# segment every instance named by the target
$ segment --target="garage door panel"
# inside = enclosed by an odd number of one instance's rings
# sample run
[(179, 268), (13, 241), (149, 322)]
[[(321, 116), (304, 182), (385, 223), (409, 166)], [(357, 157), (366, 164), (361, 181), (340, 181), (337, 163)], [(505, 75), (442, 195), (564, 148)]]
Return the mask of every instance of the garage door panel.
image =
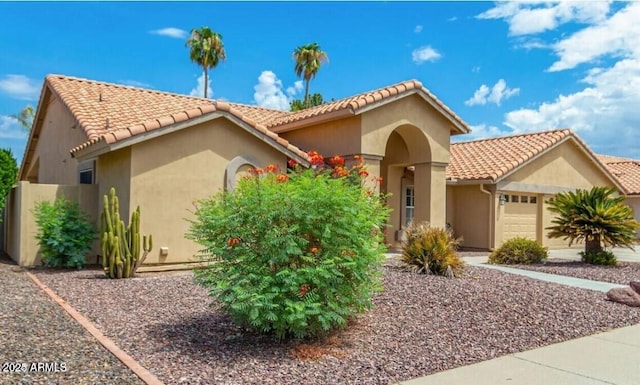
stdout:
[(504, 212), (503, 239), (506, 240), (517, 237), (524, 237), (537, 241), (538, 207), (537, 203), (507, 202), (504, 207)]

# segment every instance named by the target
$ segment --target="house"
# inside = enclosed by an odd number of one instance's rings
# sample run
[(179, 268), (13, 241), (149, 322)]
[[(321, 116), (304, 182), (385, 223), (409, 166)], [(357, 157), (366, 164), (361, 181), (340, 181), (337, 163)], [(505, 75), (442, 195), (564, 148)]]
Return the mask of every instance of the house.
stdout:
[[(633, 208), (635, 219), (640, 222), (640, 160), (608, 156), (604, 155), (597, 155), (598, 159), (605, 165), (618, 181), (623, 188), (622, 192), (626, 197), (626, 203)], [(637, 231), (638, 237), (640, 239), (640, 231)]]
[(103, 196), (114, 186), (120, 199), (121, 216), (128, 217), (140, 205), (142, 232), (154, 235), (154, 249), (145, 264), (172, 264), (193, 261), (199, 246), (185, 239), (195, 202), (224, 189), (231, 189), (248, 168), (274, 164), (285, 170), (290, 159), (309, 166), (306, 151), (315, 150), (326, 156), (340, 155), (349, 160), (360, 155), (372, 176), (384, 178), (379, 189), (392, 194), (387, 203), (392, 210), (388, 240), (398, 242), (408, 222), (425, 220), (437, 226), (450, 225), (456, 235), (463, 236), (466, 248), (492, 249), (513, 236), (527, 236), (551, 247), (566, 247), (566, 241), (547, 239), (545, 230), (552, 218), (544, 202), (557, 192), (600, 185), (612, 186), (634, 198), (638, 196), (638, 184), (631, 184), (609, 163), (604, 164), (571, 130), (557, 130), (451, 144), (451, 136), (469, 133), (469, 126), (415, 79), (296, 112), (287, 112), (52, 74), (44, 82), (33, 126), (22, 162), (18, 186), (10, 193), (5, 210), (4, 250), (22, 265), (39, 265), (35, 223), (31, 213), (36, 202), (61, 197), (76, 200), (93, 219), (99, 218)]
[(348, 159), (360, 155), (372, 175), (384, 178), (380, 189), (393, 194), (388, 203), (394, 210), (390, 223), (394, 234), (401, 229), (402, 182), (406, 167), (412, 166), (415, 197), (412, 201), (412, 218), (444, 226), (446, 218), (444, 201), (446, 193), (445, 170), (450, 160), (450, 136), (469, 132), (469, 126), (418, 82), (411, 80), (297, 112), (286, 112), (58, 75), (49, 75), (44, 81), (33, 127), (21, 166), (19, 187), (10, 193), (6, 216), (8, 222), (5, 243), (6, 252), (23, 265), (37, 264), (37, 246), (33, 237), (36, 231), (30, 211), (36, 199), (54, 199), (62, 195), (84, 201), (84, 209), (97, 219), (103, 195), (114, 186), (120, 198), (121, 215), (127, 218), (139, 204), (142, 210), (141, 230), (154, 235), (154, 250), (145, 261), (150, 264), (180, 263), (191, 260), (200, 247), (184, 238), (195, 200), (209, 197), (217, 191), (232, 188), (237, 178), (249, 167), (277, 164), (283, 170), (290, 158), (308, 166), (306, 151), (315, 150), (328, 156), (341, 155)]
[(551, 248), (568, 247), (568, 241), (548, 238), (545, 228), (551, 225), (553, 214), (547, 210), (547, 200), (557, 193), (581, 188), (588, 189), (594, 186), (612, 186), (623, 192), (623, 187), (609, 170), (576, 134), (567, 129), (556, 130), (456, 143), (451, 144), (451, 162), (446, 171), (447, 187), (447, 220), (455, 234), (464, 237), (464, 247), (484, 249), (492, 249), (500, 246), (503, 241), (518, 236), (534, 239)]

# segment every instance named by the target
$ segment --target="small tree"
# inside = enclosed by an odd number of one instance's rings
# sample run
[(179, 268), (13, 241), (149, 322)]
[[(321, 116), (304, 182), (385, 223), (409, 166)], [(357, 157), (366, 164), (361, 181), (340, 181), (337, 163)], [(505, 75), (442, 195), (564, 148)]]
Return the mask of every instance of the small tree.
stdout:
[(281, 338), (288, 336), (302, 337), (315, 335), (347, 323), (347, 318), (372, 306), (372, 292), (382, 289), (379, 280), (381, 262), (384, 258), (383, 228), (390, 212), (383, 204), (382, 197), (368, 189), (364, 182), (368, 177), (361, 164), (346, 169), (344, 159), (337, 157), (331, 159), (332, 168), (324, 168), (324, 158), (312, 151), (309, 158), (316, 169), (307, 169), (294, 165), (291, 173), (279, 173), (274, 165), (261, 169), (239, 182), (235, 190), (218, 194), (211, 199), (200, 201), (187, 237), (204, 246), (200, 258), (213, 263), (195, 271), (197, 282), (209, 289), (209, 293), (221, 303), (222, 307), (237, 323), (264, 332), (273, 333)]
[[(309, 108), (321, 105), (325, 103), (324, 99), (320, 93), (315, 93), (309, 96)], [(299, 99), (295, 99), (290, 102), (290, 111), (293, 112), (305, 109), (308, 106), (305, 106), (304, 101)]]
[[(17, 163), (10, 149), (0, 149), (0, 214), (5, 204), (7, 195), (17, 180), (18, 169)], [(2, 222), (2, 215), (0, 215), (0, 222)]]
[(609, 187), (595, 187), (590, 190), (579, 190), (557, 194), (547, 202), (549, 205), (548, 209), (558, 216), (551, 221), (554, 225), (547, 228), (549, 238), (561, 238), (570, 240), (569, 247), (575, 242), (585, 242), (585, 254), (599, 254), (603, 252), (603, 247), (610, 247), (621, 246), (633, 249), (633, 243), (635, 239), (635, 232), (640, 226), (634, 218), (632, 209), (624, 203), (625, 198), (621, 196), (614, 196), (616, 190)]

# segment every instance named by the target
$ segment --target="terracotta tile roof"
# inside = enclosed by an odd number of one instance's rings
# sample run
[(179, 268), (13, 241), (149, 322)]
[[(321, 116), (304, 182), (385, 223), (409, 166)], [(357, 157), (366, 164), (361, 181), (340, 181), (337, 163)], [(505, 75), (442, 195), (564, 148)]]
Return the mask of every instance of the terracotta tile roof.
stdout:
[(549, 131), (508, 136), (464, 142), (452, 143), (450, 147), (451, 155), (451, 160), (446, 169), (446, 178), (450, 180), (488, 180), (494, 183), (514, 170), (570, 136), (574, 136), (575, 139), (580, 140), (568, 129), (562, 129)]
[(330, 117), (332, 113), (347, 112), (355, 114), (366, 107), (369, 107), (379, 102), (394, 98), (400, 96), (413, 94), (419, 92), (423, 93), (425, 97), (439, 108), (462, 128), (457, 131), (464, 133), (471, 131), (469, 126), (457, 115), (443, 103), (417, 80), (410, 80), (342, 99), (299, 111), (282, 115), (272, 120), (266, 126), (276, 132), (284, 131), (283, 126), (290, 125), (297, 122), (303, 123), (305, 120), (323, 116)]
[(640, 160), (616, 157), (604, 155), (597, 155), (597, 157), (613, 175), (623, 187), (627, 195), (640, 195)]
[(216, 111), (230, 114), (246, 123), (252, 128), (302, 158), (307, 159), (305, 153), (282, 138), (266, 129), (265, 125), (268, 121), (285, 113), (285, 112), (244, 105), (150, 90), (59, 75), (49, 75), (45, 80), (52, 92), (58, 96), (71, 112), (87, 136), (88, 141), (75, 148), (71, 149), (72, 153), (88, 147), (100, 141), (114, 143), (132, 136), (184, 121)]

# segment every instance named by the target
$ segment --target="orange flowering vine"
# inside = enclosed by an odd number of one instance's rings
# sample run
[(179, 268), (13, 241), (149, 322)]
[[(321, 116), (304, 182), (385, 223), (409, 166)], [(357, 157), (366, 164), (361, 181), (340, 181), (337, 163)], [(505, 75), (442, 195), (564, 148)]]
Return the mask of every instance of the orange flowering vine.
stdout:
[(278, 170), (278, 166), (274, 164), (270, 164), (265, 167), (266, 172), (268, 172), (274, 173)]
[(289, 180), (289, 176), (285, 174), (278, 174), (276, 177), (276, 182), (283, 183)]
[(345, 165), (345, 161), (343, 157), (337, 155), (333, 157), (329, 160), (329, 162), (330, 164), (335, 167), (336, 166), (343, 166)]
[(319, 166), (324, 165), (324, 157), (317, 152), (315, 151), (310, 151), (306, 154), (309, 156), (311, 165)]

